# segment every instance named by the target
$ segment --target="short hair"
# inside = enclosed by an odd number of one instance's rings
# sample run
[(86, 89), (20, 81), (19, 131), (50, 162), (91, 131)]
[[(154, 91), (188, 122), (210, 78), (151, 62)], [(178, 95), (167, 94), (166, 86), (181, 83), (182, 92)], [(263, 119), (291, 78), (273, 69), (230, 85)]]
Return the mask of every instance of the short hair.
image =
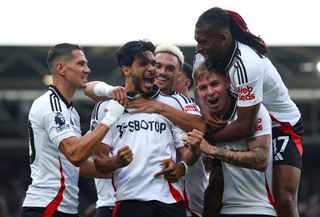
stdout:
[(200, 63), (196, 68), (193, 74), (193, 77), (196, 85), (197, 85), (199, 80), (205, 78), (206, 78), (213, 74), (219, 74), (223, 76), (224, 77), (228, 76), (227, 75), (226, 71), (225, 71), (221, 69), (216, 69), (207, 65), (206, 63)]
[(176, 46), (172, 44), (166, 43), (165, 43), (157, 46), (155, 50), (155, 55), (159, 53), (168, 53), (173, 55), (177, 57), (178, 60), (181, 68), (184, 62), (184, 56), (181, 50)]
[(47, 64), (50, 70), (51, 71), (52, 71), (53, 63), (56, 60), (60, 58), (63, 58), (67, 60), (73, 58), (73, 56), (72, 52), (75, 50), (81, 50), (82, 52), (82, 48), (79, 45), (66, 43), (61, 43), (54, 46), (48, 51), (47, 60)]
[(140, 40), (136, 40), (138, 41), (132, 41), (128, 42), (118, 49), (116, 53), (116, 57), (118, 64), (120, 67), (125, 66), (131, 66), (133, 62), (136, 58), (141, 58), (139, 59), (147, 60), (146, 56), (145, 56), (144, 52), (149, 51), (153, 53), (154, 53), (155, 49), (155, 47), (152, 42), (148, 41)]
[(193, 72), (193, 69), (191, 65), (189, 63), (185, 62), (184, 63), (182, 67), (182, 71), (191, 82), (189, 88), (188, 86), (189, 91), (193, 85), (194, 81), (193, 83), (193, 76), (192, 78), (193, 74), (192, 76)]

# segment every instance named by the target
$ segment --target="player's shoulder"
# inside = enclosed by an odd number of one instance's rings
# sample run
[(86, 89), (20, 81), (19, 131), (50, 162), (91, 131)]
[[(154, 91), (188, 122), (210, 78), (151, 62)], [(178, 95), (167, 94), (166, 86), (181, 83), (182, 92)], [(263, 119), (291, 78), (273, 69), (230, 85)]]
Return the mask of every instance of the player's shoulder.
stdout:
[(60, 104), (59, 100), (60, 102), (59, 98), (55, 98), (51, 97), (51, 91), (48, 90), (43, 94), (34, 100), (32, 104), (31, 110), (36, 110), (36, 112), (38, 112), (42, 113), (45, 111), (51, 111), (52, 109), (53, 104), (55, 109), (56, 106), (54, 105), (58, 105)]
[(112, 99), (105, 99), (107, 100), (102, 100), (97, 102), (94, 107), (91, 113), (91, 119), (98, 120), (100, 115), (98, 115), (107, 112), (105, 111), (106, 107), (110, 101)]
[(102, 109), (106, 109), (105, 108), (112, 99), (107, 99), (99, 101), (95, 104), (94, 109), (94, 110), (98, 111)]
[(73, 104), (69, 104), (57, 91), (50, 87), (46, 92), (33, 101), (33, 103), (31, 107), (31, 110), (39, 115), (45, 115), (46, 113), (55, 112), (61, 112), (68, 108), (68, 106), (70, 106)]
[(185, 112), (195, 114), (201, 116), (200, 109), (196, 104), (194, 100), (193, 99), (178, 92), (175, 92), (170, 95), (159, 94), (158, 100), (169, 105), (174, 108)]
[(176, 92), (176, 91), (170, 96), (172, 97), (178, 101), (183, 104), (187, 104), (194, 103), (194, 100), (191, 98), (179, 92)]
[(245, 44), (238, 42), (236, 46), (237, 46), (237, 48), (235, 54), (236, 59), (238, 59), (245, 63), (245, 64), (249, 64), (249, 65), (253, 63), (256, 64), (261, 62), (262, 63), (266, 57), (262, 57), (258, 55), (256, 51), (254, 50), (249, 46)]
[(179, 110), (183, 110), (183, 107), (179, 100), (171, 95), (166, 95), (162, 93), (161, 93), (154, 98), (156, 100), (171, 106), (172, 107), (173, 107)]

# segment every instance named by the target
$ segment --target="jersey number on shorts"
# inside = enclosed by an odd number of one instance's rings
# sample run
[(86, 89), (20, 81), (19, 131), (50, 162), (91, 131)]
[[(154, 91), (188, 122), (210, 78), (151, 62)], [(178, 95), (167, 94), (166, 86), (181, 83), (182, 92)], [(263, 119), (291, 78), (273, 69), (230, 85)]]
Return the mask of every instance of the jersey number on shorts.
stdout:
[[(281, 154), (282, 153), (283, 153), (289, 141), (289, 136), (280, 136), (278, 137), (273, 139), (273, 148), (274, 156), (274, 160), (278, 161), (279, 160), (283, 160), (283, 158)], [(278, 149), (277, 151), (277, 144), (279, 144), (279, 147), (281, 143), (279, 142), (282, 142), (282, 144), (279, 151)]]

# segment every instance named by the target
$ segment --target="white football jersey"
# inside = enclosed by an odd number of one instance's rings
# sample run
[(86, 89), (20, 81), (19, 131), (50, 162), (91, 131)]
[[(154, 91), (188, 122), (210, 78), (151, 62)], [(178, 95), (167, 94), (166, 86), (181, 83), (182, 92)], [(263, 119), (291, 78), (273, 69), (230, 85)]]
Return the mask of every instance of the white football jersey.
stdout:
[(203, 209), (204, 193), (209, 183), (210, 172), (206, 172), (205, 166), (203, 162), (203, 158), (207, 156), (203, 154), (202, 154), (196, 163), (192, 164), (194, 165), (187, 166), (185, 176), (182, 178), (186, 181), (185, 182), (184, 184), (188, 203), (189, 208), (191, 212), (199, 216), (202, 216)]
[[(130, 114), (130, 110), (126, 110), (125, 114), (112, 126), (107, 136), (103, 139), (102, 143), (109, 145), (113, 155), (116, 155), (119, 148), (128, 145), (134, 154), (133, 160), (128, 166), (119, 169), (114, 172), (114, 186), (116, 190), (116, 201), (129, 200), (135, 200), (146, 201), (155, 200), (167, 203), (175, 203), (183, 200), (181, 183), (171, 183), (162, 176), (154, 177), (154, 174), (162, 169), (160, 161), (171, 158), (176, 162), (176, 149), (183, 147), (182, 139), (187, 134), (162, 115), (155, 113), (142, 113)], [(182, 110), (181, 103), (178, 102), (177, 99), (170, 96), (164, 96), (158, 92), (153, 96), (155, 100), (165, 103), (177, 109)]]
[[(205, 171), (204, 165), (201, 156), (196, 163), (190, 166), (186, 166), (186, 171), (187, 170), (186, 174), (182, 179), (182, 184), (184, 188), (185, 195), (184, 196), (190, 211), (200, 216), (202, 215), (203, 205), (203, 198), (204, 192), (208, 184), (209, 180), (209, 173)], [(171, 96), (177, 100), (181, 106), (182, 110), (185, 112), (196, 115), (201, 116), (200, 108), (196, 105), (194, 101), (188, 97), (180, 93), (175, 91)]]
[[(97, 195), (96, 208), (107, 206), (115, 206), (115, 192), (112, 184), (112, 180), (110, 179), (104, 179), (96, 178), (94, 179), (97, 192)], [(109, 101), (99, 101), (95, 106), (93, 112), (92, 110), (90, 125), (90, 129), (91, 131), (95, 129), (95, 128), (101, 121), (104, 117), (106, 112), (105, 113), (105, 109)]]
[[(240, 167), (221, 161), (223, 171), (224, 187), (222, 202), (222, 207), (221, 214), (227, 214), (231, 215), (238, 214), (259, 214), (276, 216), (276, 212), (274, 206), (274, 202), (272, 192), (272, 143), (270, 138), (269, 164), (265, 172), (261, 172), (256, 170)], [(257, 137), (263, 135), (271, 134), (271, 119), (265, 107), (261, 104), (257, 117), (257, 126), (256, 131), (253, 137)], [(232, 150), (243, 151), (247, 151), (247, 145), (245, 139), (237, 142), (221, 143), (216, 145)], [(237, 119), (236, 110), (232, 108), (233, 114), (230, 112), (229, 124), (230, 124)], [(234, 103), (234, 108), (237, 106)]]
[(196, 115), (201, 116), (201, 114), (199, 106), (190, 98), (186, 96), (181, 93), (175, 91), (171, 96), (173, 98), (178, 102), (181, 107), (181, 109), (185, 112)]
[(29, 185), (23, 205), (23, 207), (44, 207), (48, 210), (52, 211), (57, 210), (66, 213), (74, 214), (77, 213), (78, 201), (78, 188), (79, 168), (74, 166), (64, 155), (58, 148), (62, 140), (73, 136), (77, 137), (81, 137), (80, 120), (79, 115), (73, 106), (66, 101), (56, 87), (50, 86), (48, 91), (34, 101), (29, 113), (29, 144), (30, 162), (32, 183)]
[[(301, 116), (300, 111), (290, 97), (287, 89), (280, 75), (269, 59), (265, 57), (260, 58), (256, 52), (248, 46), (237, 41), (236, 40), (235, 46), (230, 59), (225, 69), (227, 71), (231, 81), (231, 91), (238, 95), (238, 107), (245, 107), (255, 105), (262, 102), (272, 117), (273, 123), (273, 127), (279, 126), (279, 123), (284, 122), (289, 122), (292, 126), (297, 123)], [(199, 63), (204, 61), (203, 57), (199, 54), (196, 54), (194, 62), (194, 67), (196, 67)]]

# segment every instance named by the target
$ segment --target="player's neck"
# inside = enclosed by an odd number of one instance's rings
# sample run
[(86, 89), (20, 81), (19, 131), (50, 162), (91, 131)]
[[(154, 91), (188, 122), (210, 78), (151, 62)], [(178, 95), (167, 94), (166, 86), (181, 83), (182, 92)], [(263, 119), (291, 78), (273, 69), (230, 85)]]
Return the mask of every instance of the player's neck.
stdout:
[(69, 103), (71, 103), (73, 99), (76, 89), (72, 87), (71, 86), (66, 84), (66, 85), (62, 83), (58, 82), (53, 82), (53, 85), (58, 89), (61, 94), (65, 99)]

